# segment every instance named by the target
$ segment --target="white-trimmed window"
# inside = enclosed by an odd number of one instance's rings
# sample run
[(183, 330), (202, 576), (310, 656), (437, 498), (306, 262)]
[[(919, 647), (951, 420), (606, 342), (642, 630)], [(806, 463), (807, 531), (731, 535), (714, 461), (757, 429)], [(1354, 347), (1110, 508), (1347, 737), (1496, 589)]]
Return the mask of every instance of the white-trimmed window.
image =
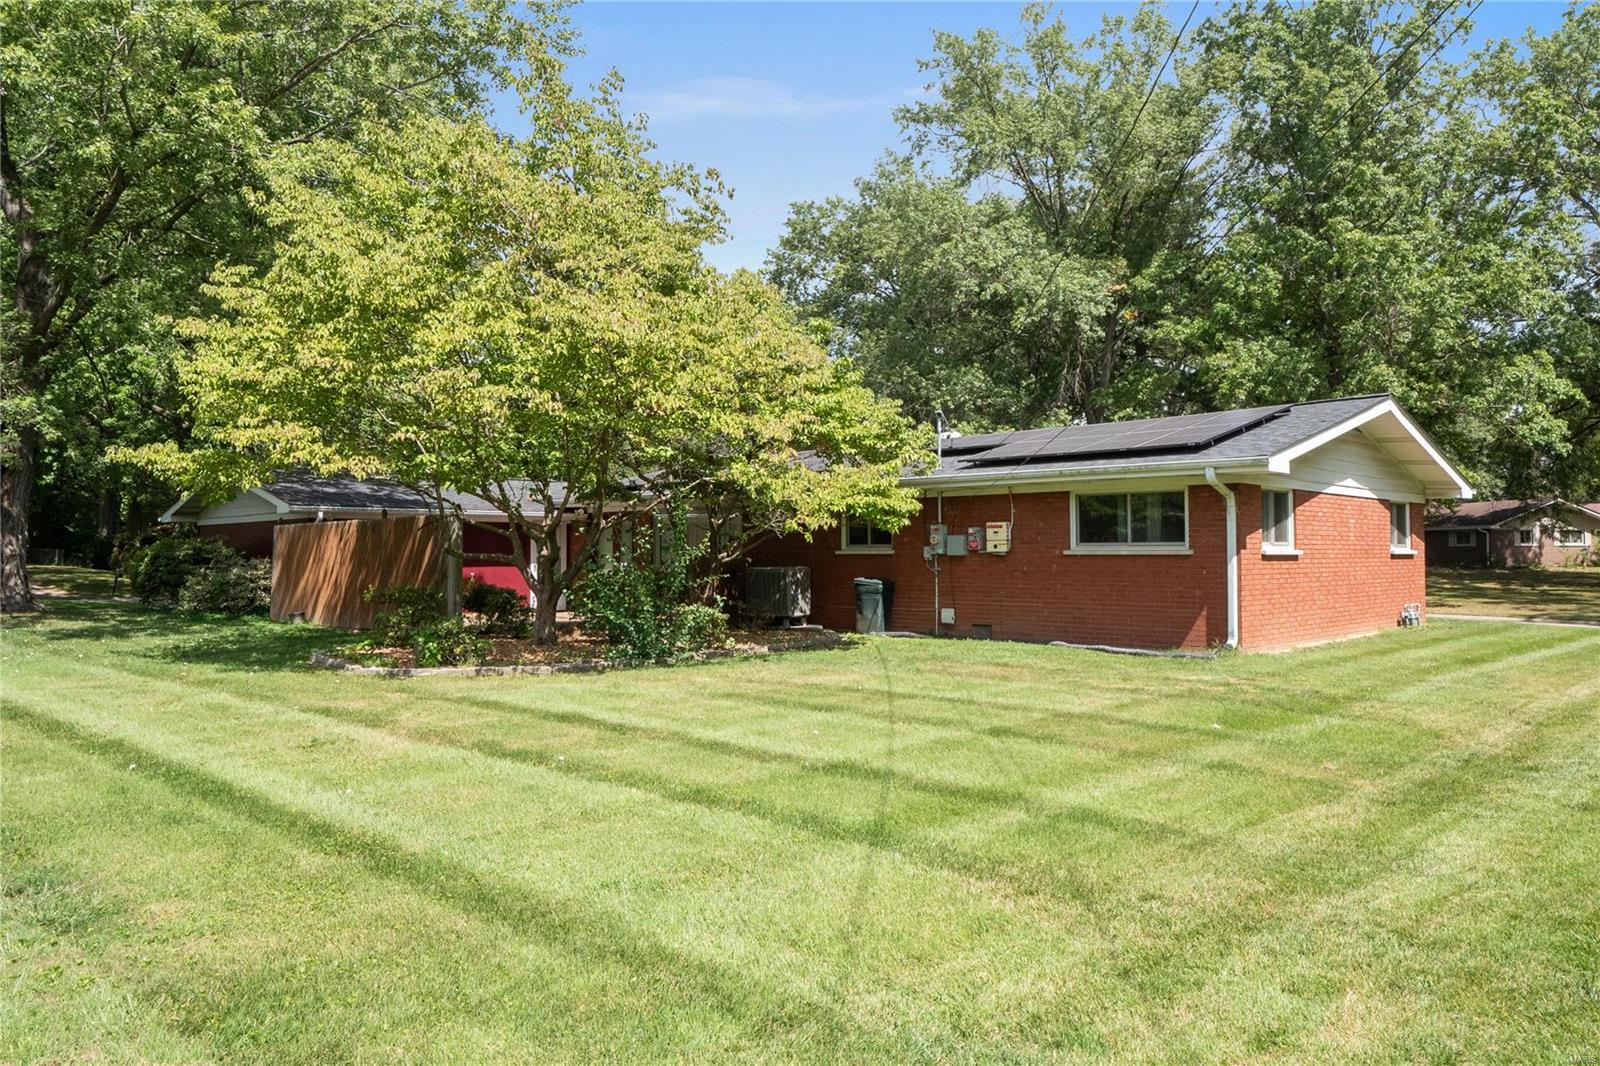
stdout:
[(1074, 515), (1072, 545), (1075, 550), (1170, 550), (1187, 548), (1187, 491), (1181, 490), (1161, 492), (1099, 494), (1074, 493)]
[(1453, 547), (1471, 547), (1476, 545), (1476, 532), (1471, 530), (1457, 530), (1451, 532), (1449, 544)]
[(1555, 531), (1555, 543), (1560, 546), (1567, 547), (1583, 547), (1588, 546), (1590, 539), (1588, 532), (1575, 528), (1558, 526)]
[(1522, 528), (1517, 531), (1517, 541), (1520, 546), (1533, 546), (1536, 542), (1536, 530), (1533, 528)]
[(1412, 552), (1410, 525), (1410, 504), (1396, 502), (1389, 505), (1391, 518), (1391, 552), (1408, 553)]
[(1267, 490), (1262, 493), (1263, 512), (1262, 523), (1262, 545), (1264, 551), (1292, 551), (1294, 547), (1294, 508), (1292, 491)]
[(875, 525), (863, 518), (847, 515), (841, 526), (841, 552), (869, 554), (891, 554), (893, 550), (893, 533)]

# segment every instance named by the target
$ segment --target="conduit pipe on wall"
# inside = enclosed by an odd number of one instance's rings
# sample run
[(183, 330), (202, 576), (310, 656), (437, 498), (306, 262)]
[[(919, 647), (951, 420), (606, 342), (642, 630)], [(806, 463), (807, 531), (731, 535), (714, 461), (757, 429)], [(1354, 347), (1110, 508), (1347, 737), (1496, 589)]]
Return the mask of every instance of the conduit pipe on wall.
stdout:
[(1237, 499), (1235, 493), (1218, 479), (1215, 468), (1209, 466), (1204, 469), (1205, 481), (1222, 496), (1225, 502), (1225, 522), (1227, 557), (1227, 632), (1226, 647), (1239, 648), (1239, 594), (1240, 588), (1239, 567)]

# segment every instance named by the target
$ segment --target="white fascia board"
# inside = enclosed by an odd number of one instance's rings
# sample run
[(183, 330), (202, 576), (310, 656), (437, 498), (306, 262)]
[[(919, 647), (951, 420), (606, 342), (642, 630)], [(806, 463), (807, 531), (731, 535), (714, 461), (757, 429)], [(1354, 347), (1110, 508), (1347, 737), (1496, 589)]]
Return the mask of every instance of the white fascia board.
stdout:
[(176, 523), (187, 520), (177, 518), (177, 512), (196, 498), (192, 493), (184, 496), (164, 512), (158, 519), (158, 523)]
[(1265, 456), (1198, 464), (1191, 459), (1115, 467), (1049, 471), (1015, 470), (999, 474), (980, 471), (953, 475), (902, 477), (899, 482), (901, 486), (918, 489), (935, 489), (952, 493), (989, 487), (1029, 485), (1060, 486), (1083, 482), (1157, 478), (1189, 477), (1202, 482), (1206, 466), (1232, 473), (1248, 473), (1265, 471)]
[(260, 487), (255, 487), (248, 491), (265, 500), (275, 508), (279, 514), (285, 514), (295, 509), (290, 504)]
[(1267, 467), (1272, 473), (1289, 474), (1293, 460), (1386, 414), (1393, 416), (1405, 431), (1452, 483), (1456, 489), (1456, 499), (1471, 499), (1475, 492), (1427, 436), (1391, 398), (1383, 401), (1364, 411), (1352, 416), (1344, 421), (1271, 456)]

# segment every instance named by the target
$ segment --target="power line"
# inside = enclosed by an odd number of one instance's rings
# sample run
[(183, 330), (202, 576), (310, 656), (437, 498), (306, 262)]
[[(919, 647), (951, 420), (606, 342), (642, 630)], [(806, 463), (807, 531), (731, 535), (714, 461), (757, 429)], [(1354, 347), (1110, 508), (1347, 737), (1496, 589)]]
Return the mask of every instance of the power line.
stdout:
[[(1457, 5), (1452, 4), (1441, 8), (1391, 63), (1373, 77), (1357, 96), (1316, 138), (1316, 147), (1324, 147), (1329, 130), (1336, 127), (1347, 117), (1374, 86), (1386, 78), (1450, 8)], [(1260, 195), (1252, 199), (1244, 209), (1236, 213), (1223, 231), (1207, 241), (1201, 251), (1203, 259), (1216, 251), (1273, 190), (1276, 183), (1269, 183)], [(1477, 12), (1486, 0), (1476, 0), (1472, 7), (1406, 79), (1400, 87), (1400, 92), (1404, 91)], [(1381, 116), (1385, 105), (1380, 105), (1366, 125), (1353, 139), (1353, 143), (1360, 143), (1371, 131)]]
[[(1200, 0), (1195, 1), (1178, 31), (1129, 126), (1122, 139), (1112, 154), (1107, 176), (1114, 176), (1123, 150), (1131, 139), (1145, 110), (1150, 102), (1190, 23), (1198, 8)], [(1078, 228), (1080, 232), (1099, 194), (1101, 183), (1096, 183), (1080, 215)]]

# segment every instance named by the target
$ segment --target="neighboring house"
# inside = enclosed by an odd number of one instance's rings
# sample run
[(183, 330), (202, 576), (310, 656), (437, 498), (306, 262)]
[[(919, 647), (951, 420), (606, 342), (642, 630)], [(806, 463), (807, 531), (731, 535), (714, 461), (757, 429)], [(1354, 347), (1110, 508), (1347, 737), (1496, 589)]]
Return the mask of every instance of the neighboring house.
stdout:
[[(243, 492), (227, 501), (209, 506), (195, 496), (185, 497), (160, 517), (163, 523), (192, 524), (200, 533), (222, 539), (251, 557), (271, 558), (275, 528), (283, 524), (366, 518), (415, 516), (434, 513), (436, 507), (424, 493), (384, 480), (360, 480), (346, 476), (323, 477), (287, 474), (272, 482)], [(478, 496), (452, 492), (445, 495), (461, 504), (462, 513), (469, 523), (462, 529), (462, 548), (465, 555), (507, 553), (511, 547), (505, 535), (470, 523), (504, 526), (505, 516)], [(510, 564), (465, 562), (461, 576), (527, 593), (530, 588), (524, 574)], [(530, 498), (523, 506), (523, 513), (536, 519), (543, 516), (542, 506)], [(560, 538), (563, 565), (569, 536)]]
[(1492, 566), (1564, 565), (1576, 562), (1582, 554), (1593, 549), (1600, 534), (1600, 502), (1580, 505), (1553, 498), (1537, 500), (1498, 499), (1465, 502), (1453, 508), (1430, 513), (1425, 526), (1429, 565)]
[(893, 535), (856, 520), (810, 540), (795, 535), (765, 541), (752, 552), (753, 565), (811, 567), (813, 621), (848, 629), (854, 622), (853, 578), (883, 578), (895, 583), (888, 628), (926, 633), (1151, 648), (1278, 648), (1365, 633), (1398, 625), (1407, 607), (1425, 602), (1423, 512), (1428, 499), (1468, 499), (1472, 490), (1439, 450), (1388, 394), (1199, 415), (944, 438), (939, 468), (903, 478), (923, 496), (922, 514)]

